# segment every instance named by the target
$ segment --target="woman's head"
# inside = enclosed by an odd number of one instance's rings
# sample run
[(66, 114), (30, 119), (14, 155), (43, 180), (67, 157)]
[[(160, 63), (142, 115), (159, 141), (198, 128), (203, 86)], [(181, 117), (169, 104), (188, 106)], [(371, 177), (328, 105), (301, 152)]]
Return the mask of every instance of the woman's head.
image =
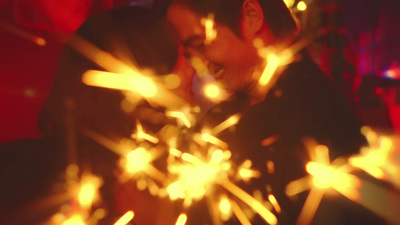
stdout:
[[(147, 69), (152, 71), (156, 75), (167, 74), (174, 69), (177, 58), (177, 45), (169, 33), (167, 25), (162, 17), (150, 9), (142, 6), (116, 8), (94, 15), (81, 25), (71, 38), (71, 43), (78, 38), (87, 41), (102, 51), (110, 54), (127, 65), (132, 65), (142, 70)], [(120, 104), (124, 97), (120, 91), (87, 86), (82, 83), (82, 74), (89, 70), (106, 70), (90, 60), (78, 49), (72, 45), (67, 45), (60, 58), (58, 72), (54, 86), (44, 108), (41, 124), (45, 129), (49, 126), (48, 120), (43, 120), (43, 117), (49, 116), (54, 131), (63, 133), (66, 128), (66, 117), (71, 114), (78, 126), (82, 126), (107, 136), (126, 137), (131, 133), (131, 126), (129, 121), (133, 119), (121, 110)]]

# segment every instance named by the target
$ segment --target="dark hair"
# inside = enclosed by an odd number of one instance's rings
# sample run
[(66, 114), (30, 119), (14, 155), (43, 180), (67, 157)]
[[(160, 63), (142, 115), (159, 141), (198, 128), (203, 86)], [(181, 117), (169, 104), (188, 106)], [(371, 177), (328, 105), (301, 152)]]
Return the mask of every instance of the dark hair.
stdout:
[[(239, 36), (241, 36), (239, 25), (239, 21), (241, 17), (242, 7), (245, 0), (172, 0), (172, 2), (185, 6), (203, 16), (207, 16), (209, 13), (213, 13), (217, 22), (224, 24), (231, 28), (232, 31)], [(297, 25), (289, 10), (282, 0), (258, 0), (263, 10), (266, 23), (271, 30), (275, 37), (284, 39), (293, 37), (293, 36), (297, 31)]]

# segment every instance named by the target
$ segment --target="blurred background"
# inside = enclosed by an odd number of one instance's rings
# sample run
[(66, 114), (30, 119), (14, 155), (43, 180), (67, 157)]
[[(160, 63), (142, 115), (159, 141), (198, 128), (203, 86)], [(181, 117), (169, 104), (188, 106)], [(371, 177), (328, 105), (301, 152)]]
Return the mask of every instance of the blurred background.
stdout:
[[(356, 100), (360, 114), (365, 123), (384, 133), (395, 133), (400, 136), (400, 13), (400, 0), (353, 0), (349, 1), (333, 0), (311, 0), (305, 1), (285, 0), (301, 26), (301, 35), (305, 37), (317, 33), (321, 33), (307, 48), (312, 57), (320, 66), (343, 90), (351, 98)], [(97, 12), (122, 5), (141, 4), (150, 7), (164, 4), (162, 0), (157, 3), (152, 0), (34, 0), (0, 0), (0, 143), (27, 138), (41, 137), (36, 123), (42, 104), (49, 93), (55, 78), (59, 55), (71, 34), (90, 16)]]

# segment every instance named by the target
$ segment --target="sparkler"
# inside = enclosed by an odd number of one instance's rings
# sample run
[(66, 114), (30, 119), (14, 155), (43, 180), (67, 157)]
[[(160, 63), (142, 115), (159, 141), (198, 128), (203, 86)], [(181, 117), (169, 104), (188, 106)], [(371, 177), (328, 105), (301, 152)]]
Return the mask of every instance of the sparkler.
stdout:
[[(239, 179), (245, 181), (260, 176), (259, 172), (251, 169), (251, 161), (246, 161), (235, 171), (230, 160), (231, 155), (227, 144), (218, 139), (215, 135), (237, 123), (240, 119), (239, 115), (234, 115), (212, 129), (205, 129), (200, 133), (191, 134), (199, 149), (189, 153), (178, 150), (176, 144), (177, 140), (167, 142), (171, 145), (168, 151), (168, 174), (164, 174), (153, 167), (150, 163), (157, 158), (147, 148), (139, 147), (126, 154), (121, 154), (122, 158), (120, 165), (127, 172), (129, 179), (135, 179), (143, 185), (142, 189), (149, 185), (146, 175), (154, 179), (168, 185), (165, 189), (172, 200), (183, 199), (183, 207), (189, 207), (195, 201), (203, 198), (220, 200), (216, 201), (208, 201), (210, 209), (218, 209), (220, 217), (215, 213), (211, 213), (214, 223), (219, 224), (221, 220), (226, 220), (232, 212), (244, 224), (251, 223), (239, 206), (229, 195), (235, 196), (253, 209), (269, 224), (274, 224), (278, 222), (274, 214), (253, 197), (234, 184), (232, 180)], [(264, 87), (271, 86), (276, 79), (277, 69), (292, 62), (295, 53), (305, 46), (309, 42), (304, 41), (276, 54), (270, 49), (260, 48), (260, 54), (266, 58), (267, 65), (259, 80), (259, 84)], [(123, 75), (112, 74), (113, 78), (103, 77), (107, 76), (111, 77), (109, 73), (90, 71), (84, 75), (83, 81), (87, 84), (96, 86), (127, 90), (132, 89), (144, 97), (151, 98), (155, 95), (157, 88), (147, 88), (142, 90), (133, 85), (137, 80), (128, 80), (134, 78)], [(191, 128), (195, 121), (188, 110), (176, 111), (168, 109), (166, 115), (176, 119), (187, 128)], [(147, 141), (158, 145), (159, 139), (151, 135), (146, 134), (138, 120), (137, 125), (137, 133), (131, 136), (138, 141)], [(208, 95), (215, 97), (221, 96), (220, 87), (210, 85), (208, 87)], [(270, 194), (268, 198), (276, 212), (281, 212), (280, 207), (274, 196)], [(278, 135), (265, 140), (262, 145), (268, 145), (276, 141), (280, 137)], [(133, 76), (146, 81), (151, 87), (155, 87), (150, 80), (143, 78), (139, 73)], [(273, 162), (267, 162), (268, 171), (273, 173), (274, 167)], [(186, 214), (182, 214), (176, 224), (185, 223)], [(110, 63), (102, 63), (99, 57), (96, 57), (98, 63), (108, 67)], [(126, 66), (122, 65), (124, 69), (110, 68), (115, 71), (127, 71)], [(208, 19), (204, 26), (213, 27)], [(130, 70), (128, 74), (136, 74), (137, 70)], [(150, 171), (157, 171), (158, 176), (154, 176)], [(310, 169), (319, 165), (310, 164)], [(104, 82), (111, 79), (109, 83)], [(138, 86), (147, 86), (143, 84)], [(218, 186), (223, 188), (215, 188)]]
[[(190, 107), (182, 108), (183, 102), (150, 76), (144, 76), (141, 72), (78, 38), (72, 44), (75, 48), (108, 71), (89, 71), (83, 75), (83, 82), (88, 85), (132, 91), (146, 99), (167, 108), (165, 116), (177, 119), (177, 125), (168, 125), (163, 128), (176, 131), (171, 133), (149, 134), (140, 122), (136, 122), (136, 133), (132, 134), (130, 144), (116, 143), (88, 130), (81, 131), (87, 136), (95, 140), (120, 156), (119, 165), (123, 171), (120, 175), (120, 182), (131, 180), (136, 181), (140, 190), (149, 189), (152, 194), (161, 196), (165, 191), (172, 200), (182, 199), (184, 208), (190, 207), (193, 202), (206, 198), (210, 209), (218, 211), (210, 213), (215, 224), (221, 224), (234, 214), (243, 225), (252, 223), (238, 203), (236, 198), (255, 211), (269, 224), (277, 224), (278, 220), (274, 214), (257, 199), (238, 187), (234, 182), (239, 181), (248, 182), (261, 176), (260, 172), (252, 169), (250, 159), (237, 166), (232, 162), (228, 144), (217, 138), (217, 134), (237, 124), (241, 117), (237, 113), (213, 128), (204, 128), (199, 133), (187, 131), (196, 124), (196, 117)], [(354, 201), (358, 201), (361, 181), (351, 173), (351, 166), (363, 169), (381, 180), (384, 173), (399, 174), (394, 165), (382, 169), (389, 158), (391, 146), (385, 138), (378, 149), (383, 149), (383, 155), (378, 163), (372, 164), (368, 161), (365, 151), (361, 157), (357, 156), (350, 158), (350, 164), (340, 164), (336, 161), (330, 162), (327, 148), (320, 146), (316, 148), (311, 161), (305, 167), (310, 176), (291, 182), (287, 187), (287, 195), (292, 196), (306, 190), (311, 189), (298, 220), (299, 224), (306, 224), (310, 223), (320, 201), (328, 189), (333, 189)], [(68, 216), (57, 214), (53, 219), (59, 221), (55, 224), (86, 224), (90, 220), (89, 211), (96, 197), (102, 179), (82, 176), (80, 184), (76, 182), (76, 174), (69, 189), (83, 211), (68, 212)], [(267, 61), (265, 69), (258, 81), (259, 86), (268, 91), (279, 75), (280, 69), (295, 60), (295, 54), (310, 42), (313, 38), (307, 38), (281, 51), (263, 48), (260, 42), (255, 42), (260, 54)], [(213, 18), (211, 15), (203, 21), (207, 31), (207, 41), (212, 41), (215, 36)], [(215, 98), (223, 95), (220, 88), (208, 82), (209, 96)], [(160, 170), (152, 164), (157, 160), (165, 160), (160, 155), (167, 155), (167, 171)], [(268, 199), (276, 213), (281, 213), (282, 209), (273, 194), (269, 194)], [(178, 143), (182, 141), (178, 135), (183, 130), (184, 135), (190, 146), (181, 151)], [(115, 225), (125, 224), (133, 218), (133, 212), (127, 212)], [(279, 134), (263, 140), (261, 144), (266, 147), (279, 139)], [(183, 212), (176, 221), (177, 225), (184, 225), (189, 218)], [(268, 173), (274, 174), (275, 166), (273, 161), (265, 160)], [(369, 139), (374, 139), (372, 134), (366, 134)]]
[(400, 173), (398, 166), (399, 164), (395, 162), (396, 157), (399, 153), (395, 151), (395, 146), (393, 142), (394, 140), (386, 136), (379, 137), (377, 133), (367, 127), (363, 127), (362, 132), (367, 138), (368, 142), (371, 147), (365, 147), (361, 149), (361, 154), (353, 156), (349, 159), (349, 163), (353, 166), (357, 168), (361, 169), (368, 173), (372, 176), (376, 178), (381, 180), (388, 179), (395, 184), (399, 184), (398, 180), (400, 177)]
[(337, 191), (348, 198), (354, 201), (358, 200), (359, 194), (358, 189), (361, 185), (361, 181), (356, 176), (349, 173), (349, 168), (345, 165), (341, 165), (337, 162), (341, 161), (338, 159), (331, 163), (329, 157), (328, 148), (325, 146), (318, 145), (310, 155), (313, 159), (306, 165), (306, 169), (310, 176), (293, 181), (287, 185), (286, 192), (287, 196), (292, 196), (304, 191), (310, 189), (309, 193), (296, 224), (310, 224), (322, 199), (323, 195), (331, 188)]
[(91, 214), (92, 209), (92, 205), (99, 199), (98, 189), (102, 184), (102, 179), (87, 172), (85, 172), (79, 177), (79, 170), (78, 166), (74, 164), (70, 164), (66, 170), (66, 179), (67, 191), (70, 197), (69, 202), (63, 206), (64, 212), (60, 212), (52, 216), (49, 221), (49, 224), (60, 225), (87, 225), (96, 224), (98, 220), (99, 220), (105, 217), (106, 213), (105, 209), (97, 209)]

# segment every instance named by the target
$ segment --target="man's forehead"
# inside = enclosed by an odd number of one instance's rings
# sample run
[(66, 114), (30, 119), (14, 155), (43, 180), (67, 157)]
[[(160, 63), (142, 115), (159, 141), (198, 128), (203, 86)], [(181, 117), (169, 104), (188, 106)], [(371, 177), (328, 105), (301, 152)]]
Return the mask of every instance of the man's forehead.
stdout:
[(187, 7), (177, 4), (172, 4), (168, 11), (168, 19), (170, 23), (171, 23), (178, 34), (180, 39), (184, 42), (190, 41), (198, 37), (204, 36), (205, 28), (202, 22), (202, 16), (201, 16)]

